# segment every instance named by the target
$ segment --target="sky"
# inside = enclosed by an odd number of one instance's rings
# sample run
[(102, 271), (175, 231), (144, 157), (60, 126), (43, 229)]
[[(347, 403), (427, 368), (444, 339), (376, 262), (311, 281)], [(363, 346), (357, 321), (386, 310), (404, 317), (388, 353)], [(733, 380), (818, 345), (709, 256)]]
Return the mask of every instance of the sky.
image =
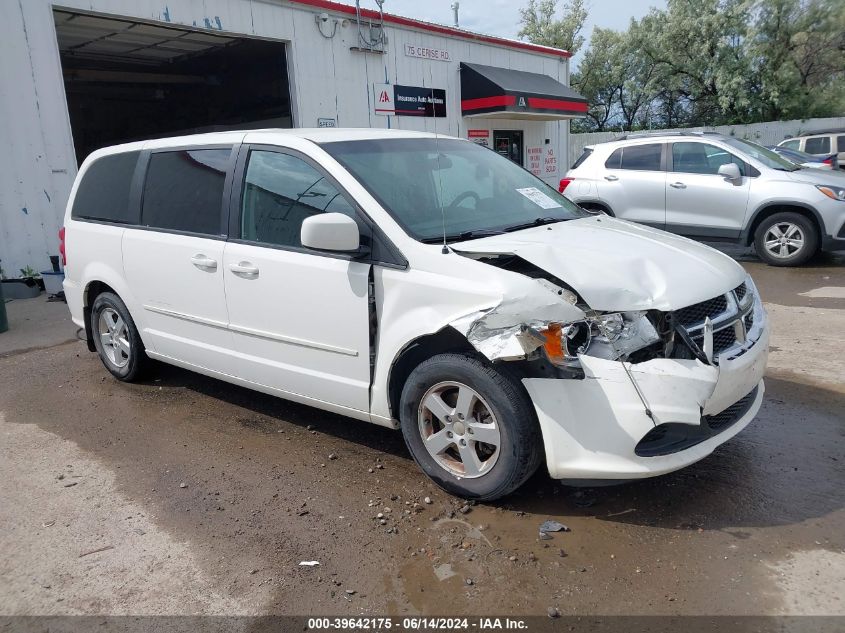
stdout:
[[(520, 17), (519, 8), (528, 3), (524, 0), (460, 0), (460, 27), (481, 33), (517, 39)], [(582, 33), (588, 41), (594, 26), (619, 30), (625, 29), (631, 18), (639, 18), (647, 14), (651, 7), (665, 8), (666, 0), (587, 0), (588, 10), (588, 17)], [(385, 12), (443, 24), (452, 24), (452, 11), (450, 7), (454, 0), (385, 0), (384, 5)], [(376, 0), (361, 0), (362, 8), (377, 9)], [(581, 55), (577, 55), (572, 61), (575, 68)], [(338, 0), (344, 3), (354, 5), (355, 0)]]

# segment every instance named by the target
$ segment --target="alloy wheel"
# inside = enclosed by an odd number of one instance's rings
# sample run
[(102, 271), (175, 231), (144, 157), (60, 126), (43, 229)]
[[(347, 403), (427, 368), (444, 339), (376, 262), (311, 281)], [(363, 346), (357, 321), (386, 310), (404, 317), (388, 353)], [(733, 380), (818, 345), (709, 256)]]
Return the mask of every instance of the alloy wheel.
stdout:
[(449, 381), (436, 384), (429, 389), (421, 399), (418, 414), (418, 425), (426, 450), (442, 468), (462, 478), (478, 478), (488, 473), (494, 466), (499, 456), (501, 443), (499, 424), (489, 406), (475, 390), (463, 383)]
[(767, 229), (764, 238), (764, 245), (767, 251), (774, 257), (780, 259), (785, 259), (791, 257), (804, 248), (805, 242), (805, 237), (802, 228), (796, 224), (789, 222), (778, 222)]
[(131, 347), (128, 326), (118, 312), (112, 308), (106, 307), (101, 312), (98, 321), (98, 334), (100, 338), (102, 351), (110, 363), (117, 368), (123, 368), (128, 364), (131, 356)]

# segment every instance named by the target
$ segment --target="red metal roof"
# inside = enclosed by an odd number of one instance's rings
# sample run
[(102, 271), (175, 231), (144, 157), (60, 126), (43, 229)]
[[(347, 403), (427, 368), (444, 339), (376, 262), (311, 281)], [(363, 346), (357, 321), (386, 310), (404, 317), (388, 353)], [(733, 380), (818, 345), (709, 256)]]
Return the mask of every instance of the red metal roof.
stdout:
[[(509, 39), (479, 34), (461, 29), (385, 13), (384, 18), (385, 23), (420, 29), (444, 35), (516, 49), (567, 58), (571, 58), (571, 53), (565, 50)], [(352, 15), (357, 15), (355, 6), (327, 0), (288, 0), (293, 4), (309, 6), (323, 10), (337, 12)], [(370, 19), (379, 19), (378, 11), (361, 8), (361, 16)]]

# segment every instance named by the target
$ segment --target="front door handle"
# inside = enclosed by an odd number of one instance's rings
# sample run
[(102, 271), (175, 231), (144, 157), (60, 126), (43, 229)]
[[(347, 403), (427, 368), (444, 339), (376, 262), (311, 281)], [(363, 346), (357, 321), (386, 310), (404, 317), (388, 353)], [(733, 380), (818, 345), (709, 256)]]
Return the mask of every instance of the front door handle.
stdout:
[(203, 254), (195, 254), (191, 259), (192, 264), (199, 269), (212, 272), (217, 270), (217, 261)]
[(610, 174), (612, 175), (607, 175), (603, 177), (608, 181), (617, 181), (618, 179), (618, 177), (614, 175)]
[(229, 265), (229, 268), (234, 274), (247, 279), (256, 279), (259, 275), (259, 268), (248, 261), (242, 261), (238, 263), (233, 263)]
[(685, 189), (686, 187), (685, 183), (679, 182), (675, 182), (670, 184), (671, 187), (678, 189)]

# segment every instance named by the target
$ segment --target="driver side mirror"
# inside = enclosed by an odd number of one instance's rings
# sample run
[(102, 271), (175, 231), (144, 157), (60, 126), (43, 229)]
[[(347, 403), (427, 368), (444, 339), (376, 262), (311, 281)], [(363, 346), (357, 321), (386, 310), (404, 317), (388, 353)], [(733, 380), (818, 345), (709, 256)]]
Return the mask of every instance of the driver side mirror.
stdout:
[(737, 164), (733, 163), (727, 163), (720, 166), (718, 170), (718, 174), (722, 176), (726, 179), (734, 182), (739, 181), (742, 177), (741, 173)]
[(358, 250), (360, 245), (360, 234), (358, 226), (354, 219), (341, 213), (318, 213), (305, 219), (302, 224), (300, 239), (303, 246), (311, 249), (336, 252), (354, 252)]

